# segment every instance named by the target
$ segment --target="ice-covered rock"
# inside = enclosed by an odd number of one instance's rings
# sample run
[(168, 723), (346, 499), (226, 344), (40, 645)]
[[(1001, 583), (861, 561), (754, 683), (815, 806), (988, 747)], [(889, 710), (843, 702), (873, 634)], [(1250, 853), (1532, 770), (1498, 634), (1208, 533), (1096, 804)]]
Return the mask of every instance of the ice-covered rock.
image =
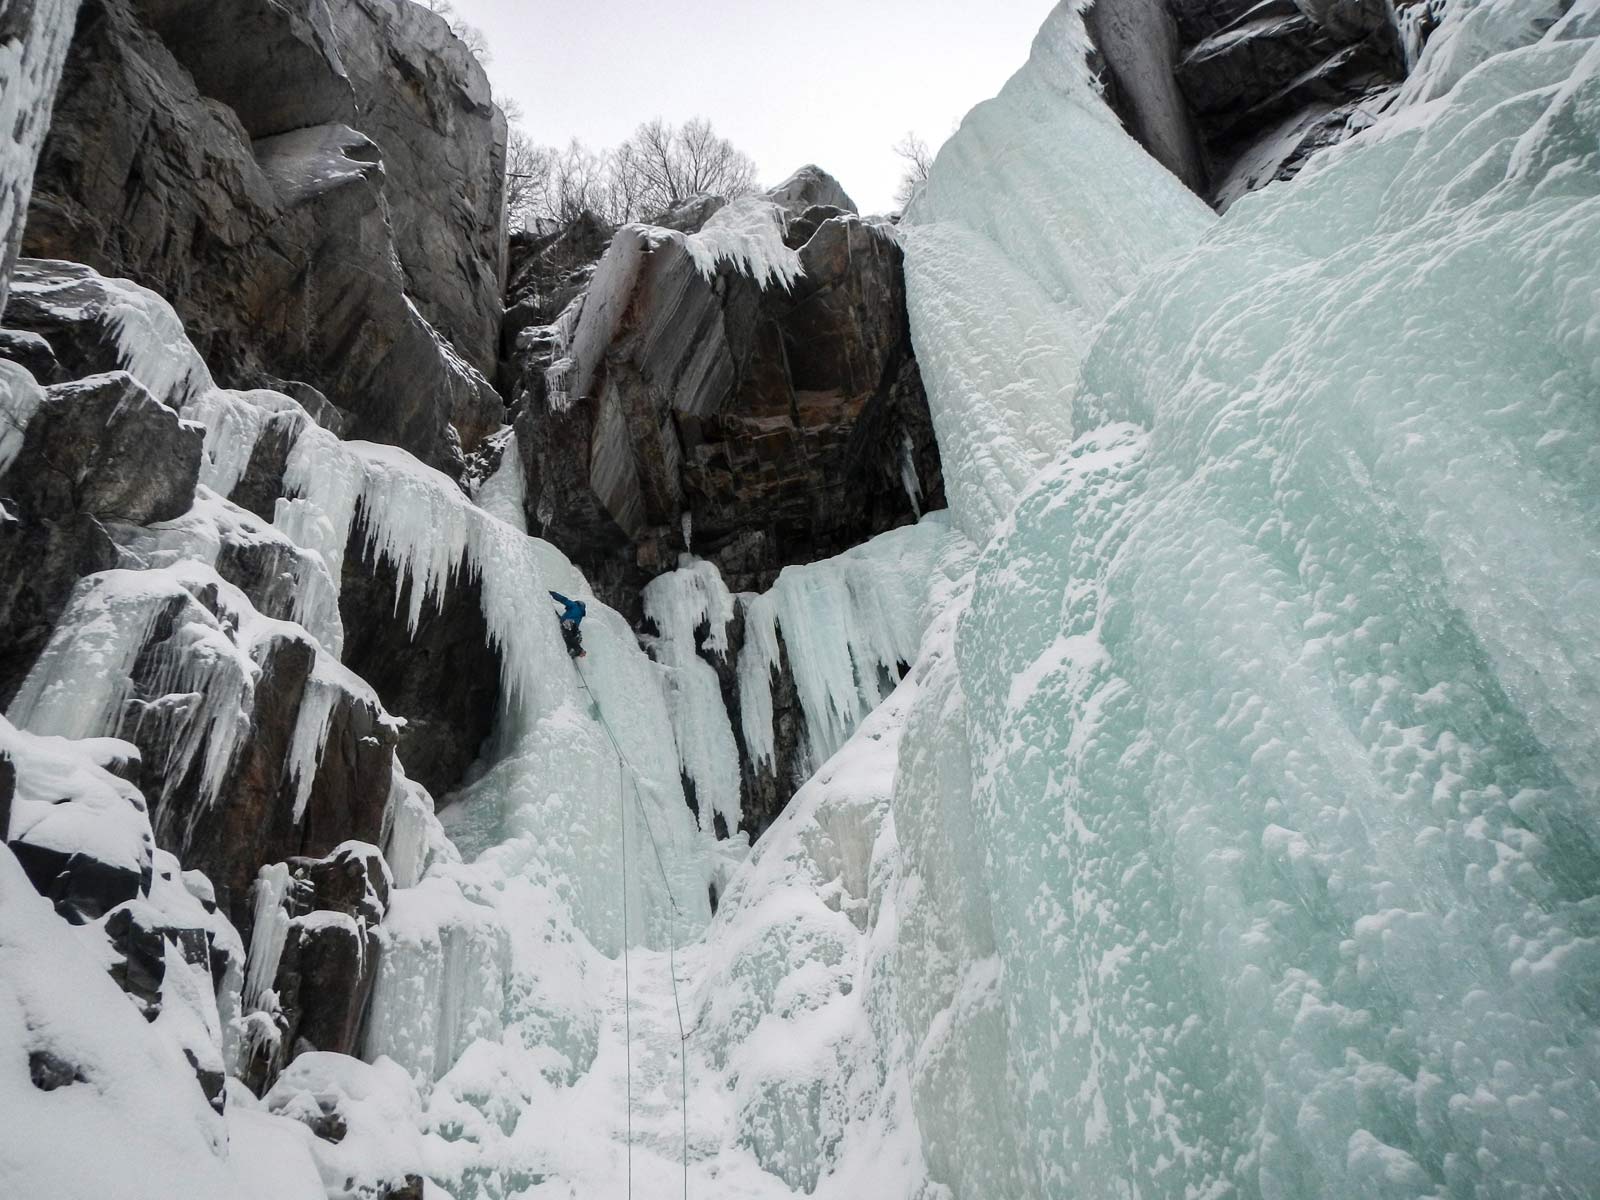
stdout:
[(356, 1053), (378, 966), (379, 924), (387, 913), (393, 881), (387, 864), (377, 846), (349, 841), (321, 859), (299, 858), (264, 868), (255, 884), (251, 957), (241, 1025), (248, 1043), (242, 1047), (238, 1073), (258, 1094), (271, 1087), (286, 1065), (315, 1050), (347, 1055)]

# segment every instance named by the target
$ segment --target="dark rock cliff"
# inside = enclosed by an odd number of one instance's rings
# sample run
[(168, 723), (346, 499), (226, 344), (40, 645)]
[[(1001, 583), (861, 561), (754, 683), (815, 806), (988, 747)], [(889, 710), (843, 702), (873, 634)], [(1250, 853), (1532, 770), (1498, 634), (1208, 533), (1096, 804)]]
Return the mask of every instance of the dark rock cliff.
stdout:
[(350, 434), (399, 444), (447, 471), (502, 419), (500, 400), (478, 369), (493, 370), (500, 313), (501, 198), (505, 129), (481, 70), (438, 18), (403, 0), (364, 0), (330, 9), (321, 2), (195, 4), (182, 0), (90, 0), (81, 10), (33, 195), (24, 245), (33, 256), (76, 260), (153, 287), (171, 301), (220, 382), (257, 387), (268, 373), (304, 379), (352, 415)]

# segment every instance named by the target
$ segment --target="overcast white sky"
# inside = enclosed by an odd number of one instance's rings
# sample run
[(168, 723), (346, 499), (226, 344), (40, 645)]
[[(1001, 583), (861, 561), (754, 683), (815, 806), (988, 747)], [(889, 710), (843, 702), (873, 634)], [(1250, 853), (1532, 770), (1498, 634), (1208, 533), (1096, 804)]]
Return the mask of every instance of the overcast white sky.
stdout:
[(1024, 63), (1032, 38), (1053, 6), (1052, 0), (563, 0), (454, 0), (460, 15), (486, 32), (492, 56), (488, 68), (498, 99), (511, 96), (521, 104), (530, 136), (541, 143), (562, 144), (575, 136), (597, 148), (614, 146), (642, 121), (657, 115), (675, 123), (701, 114), (756, 160), (764, 185), (777, 182), (811, 160), (835, 174), (864, 211), (888, 209), (901, 169), (890, 148), (910, 129), (937, 147), (971, 106), (992, 95)]

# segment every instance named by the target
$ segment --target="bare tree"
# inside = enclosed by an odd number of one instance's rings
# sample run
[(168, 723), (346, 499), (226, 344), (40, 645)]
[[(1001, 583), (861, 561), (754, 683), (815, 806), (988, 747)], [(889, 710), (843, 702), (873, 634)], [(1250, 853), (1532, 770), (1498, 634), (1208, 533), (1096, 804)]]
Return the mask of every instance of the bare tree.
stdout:
[(933, 164), (934, 156), (927, 143), (913, 132), (909, 132), (891, 149), (905, 162), (902, 178), (895, 194), (895, 203), (903, 211), (927, 181)]
[(718, 135), (708, 120), (696, 117), (678, 128), (658, 118), (643, 124), (611, 156), (612, 187), (628, 220), (655, 216), (696, 195), (712, 194), (734, 199), (754, 189), (756, 170), (754, 162), (727, 139)]
[(565, 224), (587, 211), (612, 224), (651, 219), (683, 201), (705, 193), (733, 199), (755, 190), (756, 169), (752, 160), (715, 132), (709, 121), (697, 118), (677, 128), (659, 119), (642, 124), (626, 141), (610, 152), (595, 152), (575, 139), (563, 149), (535, 144), (520, 125), (520, 112), (514, 102), (506, 105), (509, 130), (507, 161), (507, 211), (510, 228), (529, 228), (543, 221)]
[(554, 148), (536, 145), (520, 125), (512, 124), (509, 128), (507, 141), (505, 209), (508, 229), (527, 229), (547, 213), (557, 153)]

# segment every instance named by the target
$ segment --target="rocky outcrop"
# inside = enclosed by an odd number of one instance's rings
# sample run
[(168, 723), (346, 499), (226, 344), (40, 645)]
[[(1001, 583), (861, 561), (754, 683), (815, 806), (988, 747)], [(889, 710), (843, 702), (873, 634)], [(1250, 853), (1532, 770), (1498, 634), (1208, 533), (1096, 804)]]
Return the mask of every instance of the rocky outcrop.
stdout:
[(1181, 53), (1178, 28), (1168, 0), (1098, 0), (1084, 12), (1085, 27), (1098, 54), (1097, 71), (1107, 103), (1118, 113), (1127, 129), (1151, 154), (1197, 194), (1206, 194), (1209, 187), (1208, 154), (1173, 71)]
[[(599, 594), (629, 611), (640, 583), (672, 566), (686, 545), (718, 565), (734, 590), (763, 590), (783, 565), (826, 557), (942, 504), (942, 482), (926, 399), (910, 343), (900, 248), (889, 227), (864, 221), (841, 208), (811, 206), (788, 222), (798, 269), (791, 285), (756, 279), (727, 257), (708, 267), (706, 250), (678, 234), (635, 226), (620, 231), (587, 284), (589, 290), (551, 326), (525, 328), (517, 335), (521, 370), (516, 435), (527, 480), (528, 523), (582, 564)], [(786, 190), (849, 199), (803, 172)]]
[[(410, 0), (352, 0), (331, 6), (339, 54), (356, 94), (358, 127), (377, 144), (384, 164), (395, 248), (404, 269), (407, 291), (426, 317), (471, 364), (491, 379), (495, 368), (505, 280), (503, 195), (507, 125), (492, 97), (484, 69), (439, 15)], [(473, 445), (489, 428), (463, 433), (463, 441)]]
[(288, 881), (276, 911), (256, 911), (254, 921), (284, 921), (282, 951), (272, 978), (274, 1037), (258, 1043), (258, 1052), (246, 1066), (246, 1083), (260, 1095), (270, 1088), (286, 1065), (301, 1054), (316, 1050), (355, 1055), (375, 976), (380, 949), (376, 928), (386, 914), (393, 882), (387, 865), (375, 845), (349, 841), (321, 859), (297, 858), (288, 861)]
[[(284, 374), (306, 381), (351, 415), (350, 434), (403, 445), (434, 466), (458, 472), (461, 452), (501, 422), (499, 396), (467, 359), (493, 366), (499, 307), (498, 204), (503, 121), (487, 102), (486, 86), (431, 13), (391, 20), (384, 4), (339, 6), (349, 22), (358, 8), (367, 24), (335, 27), (326, 6), (306, 0), (198, 5), (179, 0), (89, 0), (80, 15), (30, 209), (26, 242), (30, 255), (75, 260), (147, 284), (171, 300), (220, 382), (247, 387)], [(354, 63), (379, 53), (389, 65), (366, 73), (346, 69), (343, 36)], [(427, 283), (448, 273), (452, 287)]]
[[(15, 457), (0, 473), (0, 494), (8, 499), (0, 526), (0, 705), (8, 704), (46, 644), (79, 578), (115, 566), (118, 555), (103, 522), (114, 518), (140, 523), (169, 519), (186, 511), (195, 494), (202, 434), (156, 400), (131, 376), (117, 371), (49, 388), (40, 395)], [(25, 375), (11, 374), (0, 383), (19, 392), (34, 385)]]
[(836, 179), (814, 163), (802, 167), (787, 179), (768, 191), (767, 196), (792, 216), (799, 216), (808, 209), (818, 206), (832, 207), (848, 213), (858, 213), (859, 209)]
[(56, 90), (79, 0), (0, 0), (0, 46), (4, 46), (6, 81), (0, 100), (0, 310), (4, 310), (11, 270), (19, 253), (38, 153), (50, 124)]

